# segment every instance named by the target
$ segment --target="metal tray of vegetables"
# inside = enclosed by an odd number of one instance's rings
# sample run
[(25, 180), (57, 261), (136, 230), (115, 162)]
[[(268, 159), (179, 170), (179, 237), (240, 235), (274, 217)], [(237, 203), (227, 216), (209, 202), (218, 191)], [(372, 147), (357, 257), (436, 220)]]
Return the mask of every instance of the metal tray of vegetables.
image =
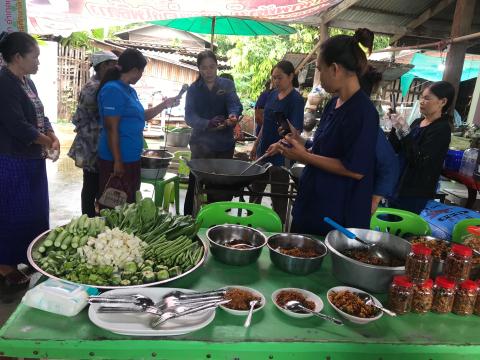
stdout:
[(156, 207), (151, 199), (139, 199), (133, 204), (126, 204), (111, 210), (101, 210), (101, 217), (89, 218), (85, 215), (72, 220), (69, 224), (46, 231), (33, 240), (27, 250), (28, 260), (35, 269), (48, 277), (104, 289), (148, 287), (167, 283), (185, 276), (195, 271), (206, 261), (209, 246), (196, 236), (200, 225), (191, 216), (173, 216)]

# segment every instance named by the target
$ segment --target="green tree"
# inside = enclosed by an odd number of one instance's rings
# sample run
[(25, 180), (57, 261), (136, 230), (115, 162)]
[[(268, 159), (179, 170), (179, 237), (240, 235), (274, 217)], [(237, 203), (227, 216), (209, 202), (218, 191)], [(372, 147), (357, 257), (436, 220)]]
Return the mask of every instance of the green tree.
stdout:
[[(238, 92), (243, 102), (247, 104), (255, 100), (263, 89), (265, 81), (267, 80), (274, 65), (283, 58), (286, 53), (302, 53), (307, 54), (314, 48), (319, 36), (319, 32), (317, 28), (303, 25), (292, 25), (297, 29), (297, 33), (289, 36), (234, 37), (220, 36), (216, 37), (216, 42), (218, 46), (217, 54), (228, 56)], [(374, 49), (379, 49), (388, 46), (389, 37), (376, 34), (374, 42)], [(353, 35), (354, 31), (335, 28), (329, 28), (329, 35), (332, 36), (342, 34)]]
[(272, 67), (288, 52), (307, 53), (311, 51), (315, 45), (318, 32), (317, 28), (301, 25), (293, 25), (297, 29), (297, 33), (289, 36), (269, 36), (247, 37), (217, 37), (218, 53), (222, 55), (225, 54), (229, 57), (232, 68), (231, 72), (234, 77), (238, 92), (244, 102), (249, 102), (254, 101), (262, 90), (265, 82), (269, 77)]

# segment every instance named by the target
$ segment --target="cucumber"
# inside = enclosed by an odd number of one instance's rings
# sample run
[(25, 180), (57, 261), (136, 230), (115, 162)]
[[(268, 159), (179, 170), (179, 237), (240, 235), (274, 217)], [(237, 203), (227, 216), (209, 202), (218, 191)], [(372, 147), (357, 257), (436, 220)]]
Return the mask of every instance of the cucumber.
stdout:
[(68, 231), (64, 229), (56, 238), (54, 243), (55, 247), (61, 247), (61, 245), (66, 236), (70, 235), (69, 234)]

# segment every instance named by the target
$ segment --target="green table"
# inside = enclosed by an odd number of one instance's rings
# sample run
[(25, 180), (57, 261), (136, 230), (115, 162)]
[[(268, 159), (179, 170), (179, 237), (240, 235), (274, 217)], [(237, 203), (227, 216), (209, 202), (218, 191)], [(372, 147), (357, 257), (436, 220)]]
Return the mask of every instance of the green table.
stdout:
[[(379, 321), (366, 325), (357, 325), (347, 322), (342, 328), (317, 318), (295, 319), (287, 316), (276, 309), (270, 298), (273, 291), (281, 287), (299, 287), (318, 293), (325, 303), (325, 313), (338, 316), (328, 304), (325, 295), (328, 289), (339, 284), (330, 273), (330, 257), (326, 258), (320, 271), (308, 276), (294, 276), (278, 270), (270, 261), (267, 248), (264, 249), (258, 263), (244, 267), (227, 266), (210, 257), (205, 266), (193, 274), (168, 286), (201, 289), (209, 289), (227, 285), (246, 285), (260, 290), (266, 297), (268, 301), (264, 309), (254, 315), (252, 325), (248, 330), (243, 328), (244, 318), (231, 315), (219, 309), (213, 322), (202, 330), (182, 336), (166, 338), (131, 337), (114, 334), (97, 327), (89, 321), (86, 309), (74, 318), (58, 316), (20, 305), (0, 331), (0, 355), (31, 358), (131, 359), (135, 358), (150, 359), (296, 359), (361, 360), (365, 359), (386, 360), (423, 359), (427, 360), (456, 359), (480, 359), (480, 317), (474, 316), (466, 317), (430, 314), (422, 315), (409, 314), (394, 319), (384, 315)], [(379, 296), (380, 300), (385, 301), (385, 296)], [(199, 236), (204, 237), (203, 230)]]

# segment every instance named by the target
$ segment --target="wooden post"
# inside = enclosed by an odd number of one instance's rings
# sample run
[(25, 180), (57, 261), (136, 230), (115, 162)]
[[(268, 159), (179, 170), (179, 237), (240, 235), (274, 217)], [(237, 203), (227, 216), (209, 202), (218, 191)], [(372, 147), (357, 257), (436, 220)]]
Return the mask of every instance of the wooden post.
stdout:
[[(322, 22), (322, 23), (319, 28), (320, 36), (320, 43), (321, 43), (328, 39), (329, 35), (328, 34), (328, 24)], [(316, 67), (315, 69), (313, 85), (314, 86), (316, 86), (320, 84), (320, 73)], [(317, 54), (317, 63), (320, 59), (320, 55), (321, 51), (319, 47)]]
[(211, 30), (211, 51), (214, 51), (214, 39), (215, 29), (216, 17), (214, 16), (212, 17)]
[[(443, 76), (443, 80), (450, 82), (455, 88), (456, 95), (453, 103), (455, 106), (460, 81), (462, 73), (466, 51), (469, 43), (463, 42), (461, 43), (454, 43), (450, 44), (450, 49), (447, 54), (445, 70)], [(475, 9), (476, 0), (457, 0), (452, 26), (451, 31), (451, 37), (454, 38), (466, 35), (471, 31), (471, 26)]]

